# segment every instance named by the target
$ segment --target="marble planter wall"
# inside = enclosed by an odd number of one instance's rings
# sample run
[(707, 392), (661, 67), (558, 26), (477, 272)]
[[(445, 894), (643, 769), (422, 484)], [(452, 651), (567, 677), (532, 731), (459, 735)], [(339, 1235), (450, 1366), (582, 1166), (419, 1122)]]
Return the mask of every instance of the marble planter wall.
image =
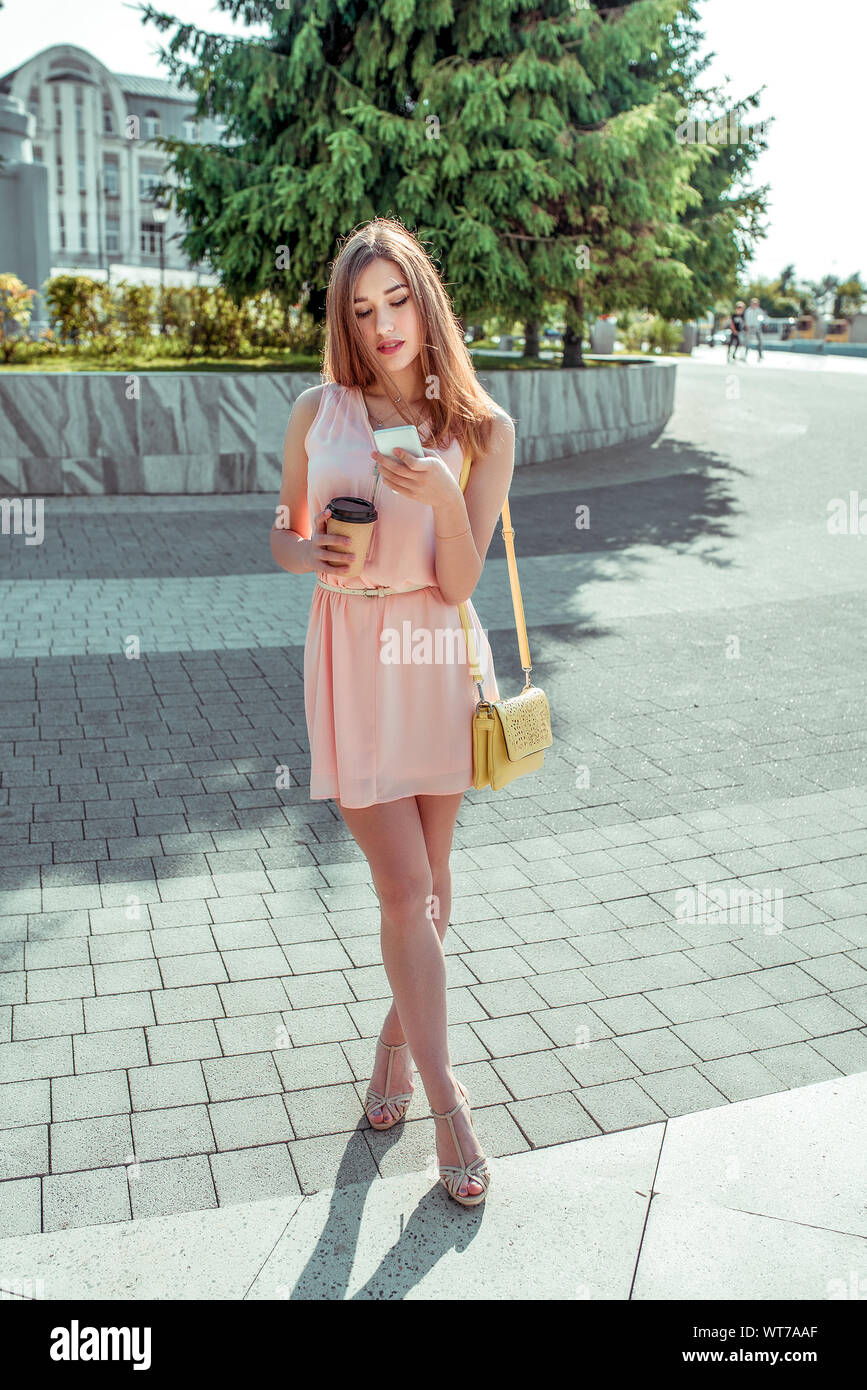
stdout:
[[(135, 494), (273, 492), (279, 488), (286, 423), (294, 399), (305, 388), (320, 382), (318, 373), (44, 373), (0, 372), (0, 495), (43, 496), (65, 494), (131, 493)], [(646, 363), (630, 366), (560, 371), (479, 372), (481, 383), (517, 422), (517, 466), (551, 460), (659, 433), (673, 410), (676, 363)]]

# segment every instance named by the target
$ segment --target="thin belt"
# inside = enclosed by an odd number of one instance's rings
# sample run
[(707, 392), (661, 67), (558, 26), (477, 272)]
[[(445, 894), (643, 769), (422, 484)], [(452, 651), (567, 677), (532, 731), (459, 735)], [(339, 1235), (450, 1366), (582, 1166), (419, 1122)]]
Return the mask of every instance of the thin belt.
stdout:
[(381, 586), (365, 588), (352, 588), (331, 584), (323, 580), (317, 575), (316, 584), (330, 592), (336, 593), (358, 595), (369, 597), (380, 597), (406, 593), (431, 587), (430, 585), (424, 584), (411, 585), (404, 589), (399, 589), (386, 586)]

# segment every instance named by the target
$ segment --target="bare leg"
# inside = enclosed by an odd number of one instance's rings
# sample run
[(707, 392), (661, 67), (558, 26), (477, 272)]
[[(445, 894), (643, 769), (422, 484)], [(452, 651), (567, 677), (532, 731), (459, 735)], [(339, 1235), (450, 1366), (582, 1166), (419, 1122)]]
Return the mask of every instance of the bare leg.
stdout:
[[(463, 792), (449, 795), (417, 795), (415, 799), (418, 806), (432, 878), (432, 896), (431, 915), (440, 940), (444, 941), (449, 922), (452, 897), (451, 875), (449, 862), (455, 823), (463, 798)], [(382, 1029), (382, 1038), (386, 1043), (399, 1044), (406, 1040), (395, 1004), (393, 1000)], [(374, 1111), (374, 1116), (378, 1121), (379, 1117)]]
[[(368, 860), (380, 902), (382, 958), (403, 1030), (421, 1075), (432, 1108), (441, 1113), (452, 1110), (460, 1096), (448, 1054), (445, 959), (440, 937), (430, 912), (433, 883), (420, 809), (414, 796), (363, 808), (346, 808), (338, 805), (344, 820)], [(455, 1116), (455, 1124), (467, 1161), (481, 1153), (465, 1108)], [(445, 1123), (437, 1139), (440, 1162), (454, 1163), (459, 1161)], [(475, 1195), (482, 1191), (482, 1185), (472, 1180), (461, 1185), (461, 1193)]]

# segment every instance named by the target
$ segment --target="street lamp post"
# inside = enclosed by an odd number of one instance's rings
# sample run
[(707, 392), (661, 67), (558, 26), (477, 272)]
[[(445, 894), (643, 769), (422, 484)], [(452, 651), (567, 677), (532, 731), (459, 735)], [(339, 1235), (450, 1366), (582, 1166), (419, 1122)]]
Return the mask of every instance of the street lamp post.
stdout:
[(164, 307), (165, 244), (165, 227), (168, 217), (168, 208), (158, 199), (154, 204), (152, 211), (152, 217), (159, 229), (160, 283), (160, 334), (165, 336), (166, 330)]

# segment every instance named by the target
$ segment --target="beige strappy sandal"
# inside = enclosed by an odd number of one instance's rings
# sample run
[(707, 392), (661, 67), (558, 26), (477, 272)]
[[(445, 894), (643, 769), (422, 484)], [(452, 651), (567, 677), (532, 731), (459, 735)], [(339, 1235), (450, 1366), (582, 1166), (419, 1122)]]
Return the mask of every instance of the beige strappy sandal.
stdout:
[[(377, 1130), (387, 1130), (404, 1118), (414, 1092), (400, 1093), (392, 1096), (388, 1095), (395, 1052), (409, 1046), (407, 1041), (399, 1045), (385, 1044), (380, 1036), (377, 1042), (389, 1052), (389, 1056), (385, 1084), (385, 1094), (381, 1094), (369, 1086), (365, 1096), (364, 1109), (371, 1127)], [(371, 1112), (378, 1109), (385, 1110), (391, 1117), (390, 1121), (377, 1123), (371, 1118)]]
[[(459, 1089), (462, 1093), (462, 1099), (451, 1111), (441, 1115), (431, 1109), (430, 1113), (433, 1118), (448, 1119), (453, 1142), (461, 1161), (461, 1166), (439, 1164), (440, 1181), (450, 1196), (460, 1204), (469, 1207), (480, 1204), (485, 1200), (490, 1183), (491, 1176), (484, 1153), (469, 1163), (465, 1164), (462, 1148), (456, 1134), (452, 1117), (465, 1105), (470, 1109), (468, 1094), (462, 1084), (458, 1082)], [(482, 1184), (482, 1192), (475, 1194), (461, 1195), (459, 1191), (461, 1185), (464, 1181)]]

